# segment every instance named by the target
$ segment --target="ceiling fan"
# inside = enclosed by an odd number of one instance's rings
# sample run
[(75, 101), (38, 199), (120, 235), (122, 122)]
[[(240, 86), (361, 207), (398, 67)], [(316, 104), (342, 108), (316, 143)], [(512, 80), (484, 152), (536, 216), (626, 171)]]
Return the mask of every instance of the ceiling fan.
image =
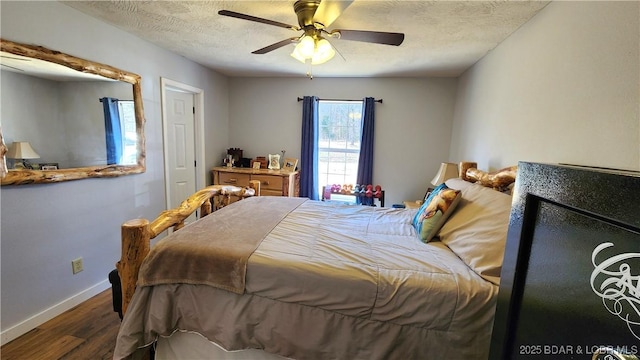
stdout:
[(404, 33), (338, 29), (328, 30), (328, 28), (353, 1), (319, 0), (297, 0), (293, 7), (298, 19), (298, 26), (288, 24), (227, 10), (220, 10), (217, 14), (290, 29), (294, 31), (303, 31), (301, 35), (283, 40), (251, 52), (255, 54), (265, 54), (292, 43), (297, 43), (296, 47), (291, 55), (303, 63), (320, 64), (329, 60), (335, 55), (335, 51), (325, 37), (338, 39), (399, 46), (404, 40)]

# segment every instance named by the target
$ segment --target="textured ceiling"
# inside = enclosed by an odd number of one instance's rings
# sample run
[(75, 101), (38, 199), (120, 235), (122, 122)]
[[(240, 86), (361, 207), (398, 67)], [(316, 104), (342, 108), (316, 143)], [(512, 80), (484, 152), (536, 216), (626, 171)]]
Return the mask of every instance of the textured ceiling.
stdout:
[[(400, 47), (335, 39), (330, 40), (344, 59), (338, 54), (326, 64), (313, 66), (312, 73), (316, 77), (451, 76), (457, 76), (472, 65), (547, 5), (549, 1), (401, 1), (355, 0), (328, 29), (368, 30), (405, 33), (405, 40)], [(297, 26), (297, 19), (293, 9), (293, 1), (271, 1), (62, 1), (69, 6), (228, 76), (304, 76), (308, 67), (289, 56), (293, 48), (292, 44), (263, 55), (255, 55), (250, 52), (274, 43), (301, 34), (288, 29), (219, 15), (217, 11), (225, 9)]]

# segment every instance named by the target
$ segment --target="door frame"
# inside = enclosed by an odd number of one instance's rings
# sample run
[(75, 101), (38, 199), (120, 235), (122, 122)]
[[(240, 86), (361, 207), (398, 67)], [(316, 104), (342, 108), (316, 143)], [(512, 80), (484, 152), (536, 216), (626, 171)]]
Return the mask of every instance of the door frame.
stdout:
[(168, 140), (166, 98), (166, 91), (178, 91), (192, 94), (193, 96), (195, 110), (194, 117), (194, 131), (195, 153), (195, 159), (196, 163), (195, 170), (196, 189), (202, 189), (206, 184), (205, 157), (204, 146), (205, 142), (204, 119), (204, 90), (193, 86), (162, 77), (160, 78), (161, 86), (161, 104), (162, 114), (163, 146), (164, 178), (165, 187), (166, 209), (170, 209), (170, 193), (168, 163)]

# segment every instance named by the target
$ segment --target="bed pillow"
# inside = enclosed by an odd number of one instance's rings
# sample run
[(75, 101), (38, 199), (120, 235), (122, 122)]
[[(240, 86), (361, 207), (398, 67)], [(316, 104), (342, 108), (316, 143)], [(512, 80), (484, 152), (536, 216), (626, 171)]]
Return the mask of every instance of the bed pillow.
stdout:
[(473, 185), (473, 183), (464, 180), (460, 178), (452, 178), (445, 181), (446, 186), (452, 189), (461, 190)]
[(432, 191), (413, 218), (413, 225), (420, 238), (425, 242), (429, 242), (437, 233), (455, 208), (460, 199), (460, 191), (448, 188), (445, 184), (441, 184)]
[(473, 270), (486, 280), (499, 286), (500, 276), (508, 227), (511, 204), (511, 196), (477, 184), (473, 184), (461, 190), (461, 200), (456, 210), (442, 227), (438, 234), (440, 241), (445, 244)]

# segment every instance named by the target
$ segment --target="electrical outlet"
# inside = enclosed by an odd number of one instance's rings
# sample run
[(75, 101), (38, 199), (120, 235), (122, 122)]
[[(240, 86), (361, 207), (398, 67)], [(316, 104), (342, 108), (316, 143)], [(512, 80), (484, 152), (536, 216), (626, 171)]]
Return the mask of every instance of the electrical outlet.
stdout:
[(83, 271), (83, 260), (81, 256), (80, 258), (79, 258), (72, 260), (72, 268), (73, 274), (76, 274), (82, 271)]

